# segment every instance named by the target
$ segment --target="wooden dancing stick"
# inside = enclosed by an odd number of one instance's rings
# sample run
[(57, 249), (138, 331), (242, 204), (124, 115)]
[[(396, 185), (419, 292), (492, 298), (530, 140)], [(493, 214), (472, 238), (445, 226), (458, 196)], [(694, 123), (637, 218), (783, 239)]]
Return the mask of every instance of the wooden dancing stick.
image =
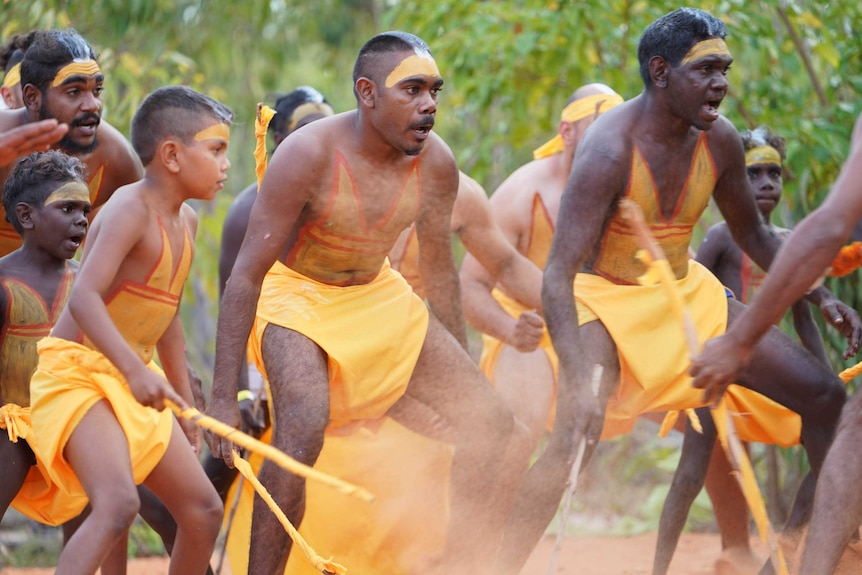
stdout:
[[(762, 540), (768, 543), (773, 563), (778, 566), (780, 575), (788, 575), (788, 571), (782, 550), (778, 544), (776, 535), (769, 521), (765, 506), (754, 476), (753, 469), (736, 431), (725, 403), (722, 401), (718, 407), (711, 409), (720, 440), (757, 526)], [(668, 295), (675, 314), (681, 320), (690, 354), (696, 355), (701, 347), (693, 322), (675, 285), (675, 278), (661, 247), (652, 235), (639, 205), (627, 198), (620, 201), (620, 207), (623, 216), (629, 223), (646, 257), (639, 253), (639, 258), (649, 265), (650, 273), (655, 273)]]
[[(554, 575), (562, 546), (562, 542), (568, 522), (570, 511), (571, 501), (577, 486), (577, 482), (583, 459), (585, 452), (587, 439), (585, 430), (584, 436), (580, 440), (577, 450), (576, 457), (571, 468), (563, 501), (563, 506), (561, 511), (560, 524), (556, 538), (554, 548), (549, 567), (548, 575)], [(600, 385), (604, 367), (600, 364), (595, 364), (592, 376), (591, 385), (593, 394), (597, 396)]]
[(354, 496), (368, 502), (373, 501), (374, 497), (371, 493), (360, 487), (314, 469), (295, 460), (276, 448), (257, 439), (214, 418), (202, 414), (195, 408), (182, 409), (176, 404), (169, 400), (165, 400), (165, 404), (177, 415), (234, 443), (250, 452), (258, 454), (270, 460), (284, 469), (304, 478), (318, 481), (336, 489), (345, 494)]
[(233, 455), (236, 466), (243, 478), (249, 481), (259, 496), (263, 499), (285, 529), (292, 540), (300, 549), (308, 561), (319, 571), (325, 575), (343, 575), (348, 571), (345, 567), (332, 561), (332, 558), (326, 559), (319, 555), (305, 540), (292, 524), (274, 500), (271, 495), (254, 474), (249, 463), (234, 451)]

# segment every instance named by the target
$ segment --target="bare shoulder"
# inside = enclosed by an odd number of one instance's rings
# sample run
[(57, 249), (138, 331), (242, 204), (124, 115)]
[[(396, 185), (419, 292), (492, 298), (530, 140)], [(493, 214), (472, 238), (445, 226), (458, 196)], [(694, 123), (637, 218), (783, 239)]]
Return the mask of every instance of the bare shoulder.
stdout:
[(734, 245), (735, 243), (726, 222), (722, 221), (713, 225), (709, 228), (704, 236), (703, 243), (708, 242), (713, 243), (717, 246), (725, 246)]
[(100, 122), (98, 129), (99, 148), (100, 154), (104, 159), (123, 164), (140, 164), (140, 161), (131, 144), (123, 134), (108, 122), (104, 120)]
[(445, 141), (438, 135), (434, 132), (430, 132), (428, 139), (424, 148), (420, 155), (420, 165), (423, 173), (429, 173), (435, 174), (441, 170), (445, 176), (452, 177), (457, 171), (457, 162), (451, 149)]
[(504, 208), (513, 204), (522, 202), (527, 198), (531, 198), (547, 175), (547, 163), (553, 161), (552, 157), (531, 161), (521, 166), (511, 173), (495, 190), (491, 196), (491, 202), (495, 209)]
[[(335, 150), (347, 136), (346, 131), (352, 129), (343, 114), (337, 114), (311, 123), (292, 133), (282, 141), (273, 154), (267, 168), (267, 174), (274, 173), (280, 178), (288, 177), (320, 181), (322, 175), (332, 164)], [(260, 191), (267, 193), (266, 178)]]
[(430, 188), (434, 190), (433, 194), (424, 193), (423, 197), (433, 196), (439, 198), (449, 198), (453, 202), (458, 192), (460, 175), (453, 152), (442, 138), (433, 132), (431, 132), (424, 148), (419, 157), (420, 161), (419, 165), (422, 188), (426, 190)]
[(743, 145), (738, 132), (732, 123), (724, 116), (720, 116), (713, 124), (709, 131), (706, 134), (710, 152), (718, 168), (721, 169), (729, 163), (741, 160), (744, 156)]
[(458, 201), (460, 201), (462, 197), (467, 200), (478, 200), (482, 201), (487, 199), (487, 195), (484, 188), (474, 179), (462, 171), (459, 171)]

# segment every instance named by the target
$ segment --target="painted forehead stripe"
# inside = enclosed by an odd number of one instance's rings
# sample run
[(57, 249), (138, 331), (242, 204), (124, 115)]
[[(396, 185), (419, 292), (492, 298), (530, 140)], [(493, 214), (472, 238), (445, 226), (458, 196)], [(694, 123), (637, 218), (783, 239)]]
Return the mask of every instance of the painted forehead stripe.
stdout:
[(44, 200), (44, 205), (48, 205), (56, 202), (67, 201), (73, 201), (90, 203), (90, 196), (88, 187), (84, 184), (80, 182), (68, 182), (55, 190)]
[(20, 73), (21, 63), (19, 62), (12, 67), (6, 74), (4, 77), (2, 85), (5, 87), (10, 88), (20, 83)]
[(712, 38), (696, 43), (681, 60), (681, 66), (709, 56), (725, 56), (732, 57), (732, 56), (724, 40), (720, 38)]
[(313, 114), (319, 114), (325, 116), (330, 116), (334, 114), (334, 110), (329, 104), (322, 102), (307, 102), (297, 107), (294, 111), (289, 120), (287, 125), (288, 131), (292, 131), (300, 121)]
[(746, 162), (746, 166), (765, 164), (773, 164), (782, 165), (780, 154), (774, 147), (767, 145), (754, 147), (748, 150), (745, 155)]
[(94, 75), (100, 73), (100, 68), (95, 60), (75, 60), (60, 69), (57, 73), (50, 87), (56, 87), (62, 84), (69, 78), (76, 75)]
[(201, 141), (209, 139), (221, 139), (228, 143), (230, 139), (230, 127), (224, 123), (216, 123), (196, 133), (194, 136), (194, 141)]
[(390, 72), (385, 81), (385, 85), (388, 89), (406, 78), (419, 75), (436, 76), (440, 76), (435, 60), (427, 53), (420, 53), (418, 52), (405, 58)]

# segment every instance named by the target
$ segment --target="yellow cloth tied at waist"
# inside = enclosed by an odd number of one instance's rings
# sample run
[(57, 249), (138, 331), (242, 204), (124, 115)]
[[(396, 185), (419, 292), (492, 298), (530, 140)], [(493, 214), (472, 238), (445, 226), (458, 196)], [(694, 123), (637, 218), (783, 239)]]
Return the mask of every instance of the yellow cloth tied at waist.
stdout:
[[(705, 406), (701, 390), (693, 388), (689, 374), (690, 359), (684, 333), (673, 312), (664, 287), (660, 285), (619, 285), (595, 275), (581, 273), (576, 275), (574, 291), (580, 326), (599, 319), (608, 331), (617, 347), (621, 370), (620, 381), (609, 400), (602, 437), (607, 438), (630, 431), (636, 418), (643, 413), (672, 411)], [(706, 268), (690, 259), (688, 272), (684, 278), (674, 282), (691, 316), (700, 342), (724, 333), (727, 320), (727, 299), (724, 287)]]
[[(58, 509), (62, 510), (67, 504), (63, 495), (56, 486), (47, 479), (47, 473), (41, 461), (37, 457), (36, 464), (30, 468), (18, 493), (11, 503), (12, 507), (33, 520), (51, 524), (59, 524), (49, 520)], [(19, 440), (26, 441), (30, 446), (34, 438), (31, 426), (30, 408), (9, 403), (0, 407), (0, 429), (6, 429), (9, 439), (16, 444)]]
[(359, 419), (375, 419), (383, 415), (404, 393), (425, 339), (428, 321), (428, 310), (400, 274), (392, 270), (387, 259), (375, 279), (366, 284), (351, 286), (335, 286), (319, 282), (303, 275), (276, 261), (265, 277), (258, 302), (257, 315), (251, 334), (256, 366), (268, 381), (260, 349), (263, 333), (270, 323), (301, 333), (316, 343), (327, 354), (330, 388), (330, 425), (337, 426)]
[[(42, 339), (38, 344), (39, 364), (31, 380), (31, 417), (35, 440), (29, 442), (40, 463), (44, 463), (48, 481), (57, 486), (64, 501), (50, 509), (40, 509), (41, 521), (52, 524), (62, 523), (80, 514), (87, 502), (83, 488), (64, 456), (64, 449), (72, 433), (91, 407), (101, 400), (107, 400), (127, 438), (135, 483), (142, 483), (162, 458), (170, 441), (174, 418), (169, 410), (158, 411), (142, 405), (135, 399), (122, 375), (104, 355), (97, 351), (74, 342), (49, 336)], [(151, 361), (147, 367), (159, 374), (164, 373)]]
[(0, 407), (0, 429), (5, 429), (11, 442), (16, 443), (19, 438), (26, 439), (29, 433), (31, 425), (30, 412), (30, 408), (11, 403), (7, 403)]
[[(479, 367), (489, 380), (494, 384), (494, 375), (498, 359), (502, 350), (508, 344), (487, 334), (482, 334), (483, 347), (479, 363)], [(495, 288), (492, 292), (492, 296), (509, 315), (516, 319), (525, 311), (535, 311), (507, 295), (501, 290)], [(547, 328), (545, 327), (538, 348), (544, 351), (553, 372), (556, 384), (559, 367), (559, 361), (552, 344)], [(549, 412), (546, 428), (550, 431), (553, 426), (556, 408), (556, 399), (554, 399)], [(556, 389), (554, 394), (556, 398)]]

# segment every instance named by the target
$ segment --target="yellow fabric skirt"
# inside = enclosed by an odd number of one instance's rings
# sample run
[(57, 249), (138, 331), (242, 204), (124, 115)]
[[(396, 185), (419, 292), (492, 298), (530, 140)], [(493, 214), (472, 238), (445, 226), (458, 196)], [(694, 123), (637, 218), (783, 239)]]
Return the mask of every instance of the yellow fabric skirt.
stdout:
[[(48, 475), (43, 463), (37, 459), (36, 464), (30, 468), (19, 492), (13, 500), (10, 505), (31, 519), (45, 523), (54, 524), (50, 519), (58, 509), (62, 511), (66, 504), (61, 495), (58, 488), (47, 479)], [(30, 445), (34, 440), (31, 424), (30, 407), (21, 407), (14, 404), (6, 404), (0, 408), (0, 429), (5, 429), (11, 442), (25, 441)], [(43, 512), (47, 508), (47, 513)]]
[[(15, 507), (35, 520), (56, 525), (78, 516), (87, 503), (87, 497), (74, 472), (64, 457), (64, 449), (75, 428), (92, 406), (104, 398), (109, 402), (128, 440), (134, 479), (137, 484), (142, 483), (162, 458), (170, 441), (174, 417), (168, 409), (160, 412), (139, 403), (133, 396), (121, 374), (102, 353), (73, 342), (48, 336), (38, 343), (39, 363), (30, 383), (32, 431), (35, 440), (29, 443), (46, 475), (20, 492)], [(39, 492), (43, 494), (41, 504), (22, 508), (18, 499), (28, 499)], [(152, 361), (147, 367), (161, 374), (161, 370)]]
[[(664, 288), (660, 285), (617, 285), (597, 275), (577, 274), (575, 281), (575, 297), (580, 326), (597, 319), (607, 329), (616, 346), (621, 368), (620, 383), (611, 395), (608, 405), (602, 437), (606, 438), (629, 432), (639, 415), (650, 412), (663, 412), (704, 406), (701, 390), (693, 388), (689, 374), (690, 358), (682, 326), (676, 319)], [(702, 265), (690, 259), (688, 275), (675, 282), (694, 323), (700, 342), (724, 333), (727, 321), (727, 296), (723, 285)]]
[[(702, 391), (691, 386), (691, 378), (688, 374), (690, 359), (682, 327), (675, 318), (663, 287), (616, 285), (595, 275), (577, 274), (575, 284), (576, 301), (580, 325), (599, 319), (609, 331), (617, 347), (622, 371), (620, 384), (610, 398), (602, 437), (607, 438), (629, 432), (634, 424), (634, 418), (641, 413), (671, 411), (703, 406)], [(728, 409), (732, 416), (740, 439), (784, 446), (798, 445), (802, 421), (797, 414), (764, 396), (741, 386), (731, 384), (725, 395)], [(695, 325), (700, 343), (725, 332), (727, 318), (727, 292), (717, 279), (701, 264), (690, 259), (688, 276), (676, 282)]]
[[(315, 468), (366, 488), (375, 496), (374, 502), (364, 502), (312, 481), (307, 481), (306, 514), (298, 530), (320, 556), (331, 557), (355, 575), (407, 575), (414, 561), (444, 549), (449, 503), (449, 480), (453, 450), (451, 446), (416, 434), (387, 417), (371, 421), (360, 421), (327, 431), (323, 448)], [(237, 480), (226, 500), (226, 521), (234, 501), (238, 502), (228, 540), (227, 551), (232, 573), (238, 575), (247, 574), (254, 489), (246, 482), (242, 482), (242, 491), (236, 500)], [(291, 575), (320, 575), (294, 545), (285, 572)], [(262, 462), (258, 456), (253, 455), (248, 459), (257, 474)], [(269, 429), (261, 439), (269, 443), (271, 436)]]
[(380, 418), (404, 394), (425, 339), (428, 322), (428, 310), (399, 273), (391, 269), (387, 259), (378, 276), (368, 284), (342, 287), (321, 283), (300, 274), (277, 261), (264, 278), (251, 338), (256, 363), (263, 376), (268, 379), (261, 353), (261, 342), (264, 331), (270, 323), (302, 333), (327, 352), (330, 384), (330, 426), (341, 426), (353, 421)]
[[(507, 344), (487, 334), (482, 334), (483, 347), (479, 363), (479, 367), (493, 385), (496, 365), (502, 350)], [(491, 292), (493, 297), (510, 316), (516, 319), (524, 312), (532, 309), (525, 306), (520, 302), (510, 297), (499, 289), (495, 289)], [(556, 385), (559, 367), (559, 361), (552, 344), (547, 328), (545, 326), (538, 348), (544, 352), (554, 375), (554, 396), (556, 399)], [(555, 398), (550, 407), (546, 428), (550, 432), (555, 418), (556, 404)]]

